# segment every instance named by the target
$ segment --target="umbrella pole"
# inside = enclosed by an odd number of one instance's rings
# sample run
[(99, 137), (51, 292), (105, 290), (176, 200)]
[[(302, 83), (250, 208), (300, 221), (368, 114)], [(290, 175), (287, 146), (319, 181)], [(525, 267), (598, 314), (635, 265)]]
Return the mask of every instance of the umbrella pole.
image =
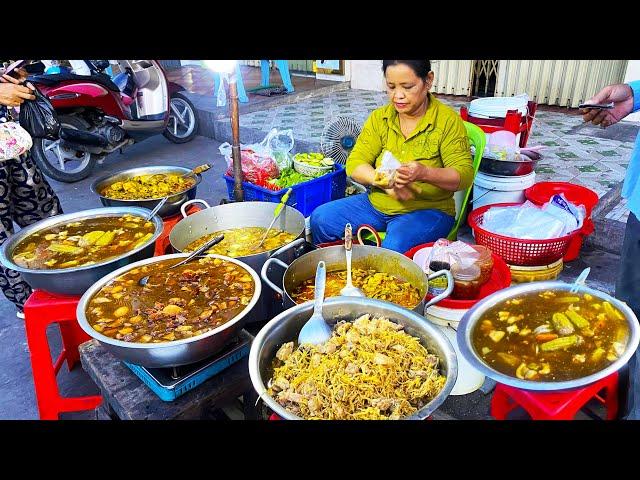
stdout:
[(239, 124), (239, 111), (236, 74), (234, 73), (230, 76), (229, 87), (229, 93), (231, 104), (232, 147), (232, 154), (234, 178), (234, 199), (239, 202), (244, 201), (244, 194), (242, 184), (241, 154), (240, 149)]

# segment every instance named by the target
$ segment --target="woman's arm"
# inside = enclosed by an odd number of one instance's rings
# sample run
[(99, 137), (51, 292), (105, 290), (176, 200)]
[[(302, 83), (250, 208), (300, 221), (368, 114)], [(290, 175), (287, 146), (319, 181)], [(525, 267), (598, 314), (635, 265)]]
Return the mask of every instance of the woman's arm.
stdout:
[(346, 171), (347, 175), (351, 176), (355, 181), (364, 185), (372, 185), (375, 174), (374, 166), (377, 158), (384, 148), (377, 126), (381, 121), (378, 117), (379, 112), (373, 111), (366, 121), (358, 138), (346, 162)]
[(416, 161), (403, 164), (397, 171), (395, 183), (400, 186), (404, 186), (416, 181), (429, 183), (442, 189), (455, 192), (459, 189), (461, 177), (459, 171), (451, 167), (437, 168), (428, 167)]

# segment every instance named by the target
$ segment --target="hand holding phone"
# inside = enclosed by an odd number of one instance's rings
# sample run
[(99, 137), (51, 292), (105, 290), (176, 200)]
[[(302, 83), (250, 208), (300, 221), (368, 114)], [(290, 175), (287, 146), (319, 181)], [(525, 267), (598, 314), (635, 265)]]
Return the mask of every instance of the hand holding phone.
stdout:
[(578, 106), (578, 108), (583, 109), (612, 109), (614, 108), (614, 104), (615, 103), (612, 102), (605, 104), (593, 104), (583, 103)]

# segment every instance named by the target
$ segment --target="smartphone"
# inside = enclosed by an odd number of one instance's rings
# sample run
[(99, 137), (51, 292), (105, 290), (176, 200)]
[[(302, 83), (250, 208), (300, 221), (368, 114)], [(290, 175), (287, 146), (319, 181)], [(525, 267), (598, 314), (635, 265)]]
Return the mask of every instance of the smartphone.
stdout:
[(612, 102), (605, 104), (593, 104), (583, 103), (578, 106), (578, 108), (583, 109), (612, 109), (614, 108), (614, 104), (615, 103)]
[(28, 60), (17, 60), (8, 66), (4, 72), (4, 74), (11, 75), (12, 72), (17, 69), (25, 65), (27, 61)]

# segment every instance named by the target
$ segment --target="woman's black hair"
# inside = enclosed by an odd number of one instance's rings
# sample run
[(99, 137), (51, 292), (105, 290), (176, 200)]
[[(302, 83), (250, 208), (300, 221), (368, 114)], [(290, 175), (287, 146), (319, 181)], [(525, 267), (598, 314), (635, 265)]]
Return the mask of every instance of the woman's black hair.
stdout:
[(419, 78), (426, 79), (428, 74), (431, 70), (431, 65), (429, 60), (383, 60), (382, 70), (385, 74), (388, 67), (393, 65), (404, 64), (410, 67)]

